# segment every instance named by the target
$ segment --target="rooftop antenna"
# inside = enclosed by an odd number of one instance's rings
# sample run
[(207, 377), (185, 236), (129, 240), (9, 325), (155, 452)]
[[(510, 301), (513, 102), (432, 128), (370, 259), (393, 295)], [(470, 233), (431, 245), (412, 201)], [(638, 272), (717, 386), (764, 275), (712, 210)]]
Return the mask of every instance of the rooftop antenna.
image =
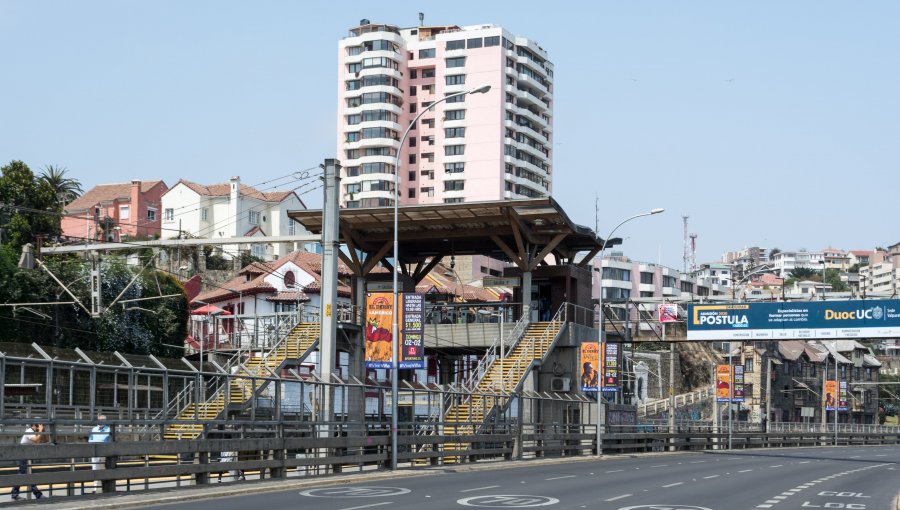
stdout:
[(696, 241), (699, 234), (693, 233), (690, 236), (691, 251), (690, 256), (690, 270), (693, 274), (697, 269), (696, 258)]
[(688, 241), (689, 237), (688, 230), (688, 222), (689, 216), (684, 215), (682, 216), (683, 222), (683, 273), (688, 273), (690, 262), (690, 257)]
[(418, 14), (419, 20), (419, 27), (424, 26), (424, 14), (423, 12), (419, 12)]

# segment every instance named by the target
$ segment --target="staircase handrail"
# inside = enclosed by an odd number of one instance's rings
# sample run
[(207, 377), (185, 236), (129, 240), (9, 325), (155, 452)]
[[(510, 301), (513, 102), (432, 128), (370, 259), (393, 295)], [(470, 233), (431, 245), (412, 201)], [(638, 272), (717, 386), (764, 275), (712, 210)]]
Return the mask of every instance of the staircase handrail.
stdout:
[(183, 400), (187, 401), (184, 395), (193, 395), (194, 389), (194, 380), (190, 380), (169, 402), (169, 403), (153, 417), (153, 421), (167, 419), (168, 417), (169, 410), (173, 408), (177, 409), (176, 414), (190, 403), (188, 402), (183, 407), (177, 404)]
[[(540, 344), (550, 336), (555, 336), (562, 330), (562, 326), (567, 322), (567, 310), (571, 303), (563, 303), (559, 308), (550, 321), (548, 325), (539, 337), (532, 339), (527, 351), (523, 352), (524, 355), (514, 360), (514, 364), (507, 369), (506, 372), (501, 374), (504, 392), (509, 392), (519, 385), (521, 378), (512, 385), (508, 384), (509, 381), (520, 368), (527, 369), (527, 366), (535, 360), (536, 350), (536, 346)], [(547, 353), (545, 352), (538, 359), (542, 360)], [(526, 375), (523, 373), (522, 378)]]
[[(530, 321), (527, 314), (523, 313), (510, 332), (502, 338), (499, 334), (493, 343), (479, 361), (475, 368), (469, 376), (463, 383), (463, 387), (471, 391), (477, 387), (481, 380), (489, 371), (491, 366), (496, 360), (502, 358), (504, 353), (510, 351), (516, 347), (523, 336), (526, 329)], [(501, 343), (505, 352), (498, 354), (501, 349)], [(506, 341), (506, 339), (512, 339), (512, 345)]]
[[(702, 402), (714, 395), (714, 390), (710, 387), (706, 387), (686, 393), (675, 395), (675, 406), (676, 408), (695, 403)], [(638, 406), (638, 415), (646, 415), (667, 410), (669, 408), (670, 400), (667, 396), (666, 398), (657, 399), (643, 403)]]

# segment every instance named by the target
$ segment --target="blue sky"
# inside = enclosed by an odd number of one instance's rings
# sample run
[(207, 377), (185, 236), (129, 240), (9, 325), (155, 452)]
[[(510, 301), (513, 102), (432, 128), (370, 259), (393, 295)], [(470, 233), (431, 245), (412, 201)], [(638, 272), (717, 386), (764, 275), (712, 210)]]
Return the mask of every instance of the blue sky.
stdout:
[[(722, 251), (756, 244), (785, 249), (867, 249), (900, 241), (900, 230), (891, 223), (900, 182), (900, 65), (900, 3), (815, 1), (774, 2), (468, 2), (376, 2), (80, 1), (0, 0), (0, 163), (19, 158), (37, 170), (48, 164), (64, 166), (88, 187), (99, 183), (160, 178), (171, 184), (181, 177), (204, 183), (222, 182), (234, 174), (250, 185), (316, 165), (335, 152), (337, 41), (362, 18), (405, 26), (417, 25), (417, 13), (424, 10), (427, 24), (498, 24), (547, 48), (555, 67), (554, 195), (575, 221), (593, 227), (595, 197), (599, 193), (601, 236), (625, 217), (657, 206), (668, 209), (664, 215), (635, 220), (616, 234), (626, 238), (625, 252), (634, 258), (681, 267), (683, 214), (690, 215), (690, 231), (698, 234), (698, 262), (716, 260)], [(318, 190), (303, 198), (313, 207), (322, 205)]]

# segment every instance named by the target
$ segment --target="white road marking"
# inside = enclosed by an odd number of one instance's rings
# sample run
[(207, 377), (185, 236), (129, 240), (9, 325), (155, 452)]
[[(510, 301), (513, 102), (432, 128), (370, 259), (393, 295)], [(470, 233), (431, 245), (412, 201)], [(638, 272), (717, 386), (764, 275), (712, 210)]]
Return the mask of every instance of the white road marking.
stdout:
[(677, 483), (666, 484), (668, 485), (664, 485), (661, 487), (666, 488), (676, 486), (683, 484), (685, 482), (675, 482)]
[(458, 491), (462, 493), (463, 493), (489, 489), (498, 488), (501, 486), (499, 485), (491, 485), (493, 486), (488, 486), (469, 489)]
[(605, 502), (609, 502), (614, 501), (628, 497), (629, 497), (633, 494), (624, 494), (619, 496), (618, 496), (604, 500)]
[(799, 464), (807, 464), (811, 462), (812, 461), (803, 461), (801, 462), (797, 463)]
[(744, 473), (753, 471), (753, 469), (747, 469), (743, 470), (737, 472), (739, 473)]
[(605, 471), (605, 473), (612, 473), (621, 472), (625, 471), (622, 469), (618, 469), (620, 470), (613, 470)]
[(357, 510), (366, 508), (370, 508), (380, 506), (386, 505), (393, 504), (393, 502), (379, 502), (381, 503), (376, 503), (365, 505), (345, 508), (340, 510)]
[(560, 479), (573, 478), (577, 476), (575, 475), (565, 475), (567, 476), (563, 476), (550, 478), (545, 479), (545, 481), (559, 480)]
[(710, 479), (719, 477), (721, 475), (709, 475), (711, 476), (702, 477), (705, 479)]
[(783, 465), (773, 465), (768, 467), (773, 468), (783, 467)]
[(668, 467), (668, 465), (653, 465), (655, 466), (650, 466), (651, 468)]
[(704, 463), (707, 461), (702, 461), (703, 460), (699, 461), (693, 461), (689, 463), (691, 464), (695, 464)]

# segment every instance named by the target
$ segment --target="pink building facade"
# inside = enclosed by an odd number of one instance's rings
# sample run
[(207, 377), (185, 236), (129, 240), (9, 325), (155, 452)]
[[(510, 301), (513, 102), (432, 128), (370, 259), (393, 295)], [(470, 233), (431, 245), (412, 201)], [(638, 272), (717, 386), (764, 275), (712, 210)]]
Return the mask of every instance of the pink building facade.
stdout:
[(127, 238), (138, 238), (159, 237), (161, 230), (161, 196), (168, 188), (163, 181), (142, 181), (134, 180), (130, 183), (97, 185), (67, 206), (61, 222), (62, 235), (77, 239), (86, 239), (100, 241), (117, 241)]
[[(337, 149), (342, 164), (341, 199), (342, 207), (372, 207), (393, 205), (393, 174), (399, 170), (401, 204), (429, 204), (526, 198), (550, 195), (552, 177), (552, 90), (553, 68), (544, 50), (531, 40), (515, 36), (495, 25), (414, 27), (405, 29), (364, 21), (339, 43), (339, 101)], [(467, 95), (439, 104), (421, 118), (401, 148), (400, 137), (413, 118), (432, 103), (451, 94), (476, 88), (490, 84), (488, 93)], [(400, 169), (394, 166), (399, 151)]]

